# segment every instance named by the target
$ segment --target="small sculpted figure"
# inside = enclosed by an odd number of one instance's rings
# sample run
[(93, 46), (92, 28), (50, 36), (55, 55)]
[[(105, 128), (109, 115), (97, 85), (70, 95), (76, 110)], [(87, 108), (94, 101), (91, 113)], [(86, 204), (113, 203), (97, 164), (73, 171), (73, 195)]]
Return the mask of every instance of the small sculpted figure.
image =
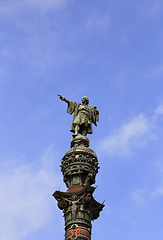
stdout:
[(70, 114), (74, 113), (73, 119), (70, 131), (74, 133), (73, 136), (74, 137), (78, 136), (78, 132), (79, 133), (83, 136), (85, 136), (88, 134), (92, 134), (92, 123), (96, 126), (97, 126), (96, 122), (99, 121), (99, 110), (98, 112), (96, 105), (93, 109), (90, 105), (89, 107), (89, 101), (88, 97), (84, 96), (81, 100), (82, 100), (82, 105), (81, 103), (77, 103), (73, 101), (69, 100), (62, 96), (58, 94), (59, 98), (67, 103), (68, 103), (67, 112)]
[[(71, 211), (73, 219), (76, 219), (77, 217), (77, 213), (79, 209), (79, 207), (78, 207), (82, 199), (84, 198), (85, 194), (84, 194), (78, 199), (77, 195), (75, 194), (74, 194), (71, 196), (71, 200), (67, 199), (62, 196), (59, 197), (59, 208), (62, 209), (62, 210), (67, 208), (67, 210), (64, 210), (64, 212), (66, 215), (69, 211), (70, 210), (66, 207), (70, 206)], [(65, 203), (65, 205), (62, 204)]]

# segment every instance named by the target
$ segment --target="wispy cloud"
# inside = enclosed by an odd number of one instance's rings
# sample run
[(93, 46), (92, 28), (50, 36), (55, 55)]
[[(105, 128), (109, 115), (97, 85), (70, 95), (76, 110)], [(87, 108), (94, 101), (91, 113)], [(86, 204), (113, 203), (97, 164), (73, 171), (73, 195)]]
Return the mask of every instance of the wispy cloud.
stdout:
[(157, 167), (157, 173), (159, 177), (159, 180), (157, 185), (153, 190), (151, 196), (152, 194), (152, 198), (156, 199), (155, 198), (163, 197), (163, 164), (161, 160)]
[(137, 2), (135, 6), (138, 8), (139, 13), (148, 18), (152, 19), (159, 16), (162, 12), (162, 1), (160, 0), (157, 0), (153, 1), (144, 1), (142, 4), (142, 1)]
[(67, 0), (49, 0), (43, 1), (45, 0), (23, 0), (25, 1), (17, 0), (14, 1), (10, 0), (6, 0), (8, 1), (2, 2), (0, 4), (0, 12), (8, 14), (10, 13), (10, 14), (14, 13), (18, 10), (22, 9), (26, 9), (27, 7), (31, 7), (35, 8), (40, 9), (40, 10), (45, 12), (45, 11), (53, 9), (53, 10), (65, 6), (65, 2), (66, 4)]
[[(150, 201), (152, 201), (156, 200), (161, 197), (163, 197), (163, 167), (159, 168), (161, 167), (155, 166), (157, 165), (156, 163), (153, 167), (153, 170), (152, 175), (154, 175), (154, 179), (152, 178), (150, 174), (149, 173), (147, 178), (146, 176), (146, 181), (148, 177), (148, 183), (145, 187), (137, 188), (131, 193), (131, 198), (133, 202), (137, 205), (141, 205)], [(162, 165), (162, 163), (160, 164)], [(152, 185), (151, 183), (152, 181)]]
[(156, 139), (157, 137), (155, 133), (155, 129), (157, 128), (157, 124), (156, 124), (159, 117), (159, 116), (163, 114), (163, 105), (161, 104), (160, 104), (152, 117), (148, 117), (143, 114), (140, 114), (137, 116), (128, 120), (119, 127), (113, 130), (113, 132), (107, 137), (101, 141), (99, 145), (101, 150), (108, 154), (113, 155), (117, 155), (121, 156), (128, 155), (132, 155), (132, 149), (137, 148), (145, 146), (147, 142), (153, 139)]
[(115, 129), (109, 136), (100, 143), (101, 149), (102, 150), (106, 152), (107, 154), (120, 155), (124, 155), (131, 154), (132, 152), (132, 147), (137, 146), (143, 146), (146, 139), (146, 137), (150, 132), (152, 128), (149, 121), (148, 120), (143, 114), (141, 114), (137, 116), (136, 117), (126, 121), (126, 123), (122, 124), (119, 128)]
[(139, 205), (144, 203), (145, 201), (145, 199), (144, 194), (145, 196), (145, 191), (138, 189), (132, 192), (132, 199), (135, 203)]
[(108, 15), (104, 14), (106, 15), (98, 15), (100, 14), (96, 15), (94, 14), (90, 16), (89, 17), (86, 21), (86, 24), (85, 25), (87, 30), (90, 30), (88, 31), (93, 30), (94, 32), (95, 28), (97, 30), (104, 31), (108, 29), (109, 25), (109, 19)]
[[(133, 202), (137, 205), (141, 205), (145, 203), (153, 201), (157, 201), (158, 198), (163, 197), (163, 168), (162, 157), (159, 156), (159, 158), (153, 158), (152, 161), (152, 169), (149, 171), (144, 172), (143, 179), (143, 184), (132, 191), (131, 196)], [(159, 105), (159, 107), (158, 110), (160, 107)]]
[(158, 17), (159, 14), (162, 13), (162, 4), (163, 6), (162, 1), (158, 0), (154, 2), (151, 3), (153, 4), (149, 4), (148, 8), (146, 10), (146, 15), (149, 17), (154, 17), (154, 16)]
[(156, 110), (155, 111), (154, 117), (156, 121), (157, 119), (159, 116), (159, 115), (163, 115), (163, 104), (160, 104)]
[(156, 66), (151, 67), (153, 68), (148, 69), (148, 70), (144, 75), (145, 78), (150, 79), (156, 79), (161, 77), (162, 75), (163, 77), (163, 64), (160, 64)]
[(51, 210), (52, 206), (51, 201), (51, 194), (55, 189), (58, 185), (60, 179), (52, 170), (52, 165), (55, 160), (54, 155), (50, 147), (44, 154), (40, 162), (39, 161), (40, 167), (33, 164), (19, 164), (13, 167), (13, 163), (9, 161), (7, 166), (3, 170), (0, 175), (0, 190), (1, 194), (0, 203), (1, 206), (0, 211), (0, 239), (11, 240), (21, 240), (30, 233), (38, 229), (44, 225), (50, 220), (51, 216), (51, 212), (54, 214), (55, 203), (53, 206), (53, 211)]
[(46, 11), (50, 10), (54, 9), (53, 10), (64, 7), (67, 1), (68, 0), (45, 0), (47, 1), (41, 0), (27, 0), (25, 1), (27, 5), (34, 7), (38, 8), (36, 9), (40, 9), (40, 10), (45, 12)]
[(153, 199), (154, 198), (162, 197), (163, 195), (163, 186), (161, 187), (159, 187), (155, 189), (152, 195)]

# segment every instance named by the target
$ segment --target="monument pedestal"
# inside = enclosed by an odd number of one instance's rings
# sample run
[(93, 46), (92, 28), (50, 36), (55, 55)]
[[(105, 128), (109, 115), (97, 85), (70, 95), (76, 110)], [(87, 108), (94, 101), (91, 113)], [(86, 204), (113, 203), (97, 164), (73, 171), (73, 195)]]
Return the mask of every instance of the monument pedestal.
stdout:
[(93, 197), (93, 192), (95, 191), (95, 187), (90, 186), (95, 183), (95, 178), (99, 168), (98, 163), (97, 155), (89, 146), (89, 138), (82, 136), (77, 136), (71, 140), (71, 147), (66, 153), (62, 159), (60, 167), (63, 174), (63, 179), (68, 189), (66, 192), (56, 191), (52, 194), (58, 202), (59, 209), (63, 210), (65, 222), (65, 240), (91, 240), (91, 227), (92, 229), (91, 221), (98, 218), (100, 213), (105, 205), (97, 202)]

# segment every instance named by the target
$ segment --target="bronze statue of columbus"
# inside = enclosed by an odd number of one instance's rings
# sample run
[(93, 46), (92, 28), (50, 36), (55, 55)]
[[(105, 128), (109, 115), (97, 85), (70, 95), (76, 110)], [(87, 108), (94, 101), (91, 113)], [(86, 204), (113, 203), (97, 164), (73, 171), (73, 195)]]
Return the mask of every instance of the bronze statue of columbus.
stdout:
[(62, 96), (58, 94), (59, 98), (67, 103), (68, 103), (67, 112), (70, 114), (74, 113), (73, 119), (70, 131), (74, 133), (73, 136), (74, 137), (78, 136), (78, 132), (79, 133), (83, 136), (85, 136), (88, 134), (92, 134), (92, 123), (96, 126), (97, 126), (96, 122), (99, 121), (99, 111), (98, 111), (96, 106), (93, 107), (89, 106), (89, 100), (87, 96), (82, 97), (82, 105), (81, 103), (77, 103), (73, 101), (69, 100)]

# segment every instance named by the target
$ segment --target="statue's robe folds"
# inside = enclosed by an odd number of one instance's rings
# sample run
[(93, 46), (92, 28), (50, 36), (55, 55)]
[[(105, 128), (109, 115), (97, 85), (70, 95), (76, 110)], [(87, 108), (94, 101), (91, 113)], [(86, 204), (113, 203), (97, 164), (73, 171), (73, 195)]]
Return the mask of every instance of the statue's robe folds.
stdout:
[(71, 114), (74, 113), (73, 119), (70, 131), (74, 133), (75, 131), (75, 127), (78, 123), (80, 127), (79, 133), (82, 134), (82, 128), (85, 127), (87, 132), (87, 133), (92, 134), (92, 123), (94, 123), (97, 127), (96, 122), (97, 121), (99, 121), (99, 116), (98, 118), (99, 112), (97, 109), (97, 108), (92, 109), (88, 104), (85, 108), (83, 104), (77, 103), (73, 101), (68, 100), (67, 103), (68, 101), (67, 113)]

